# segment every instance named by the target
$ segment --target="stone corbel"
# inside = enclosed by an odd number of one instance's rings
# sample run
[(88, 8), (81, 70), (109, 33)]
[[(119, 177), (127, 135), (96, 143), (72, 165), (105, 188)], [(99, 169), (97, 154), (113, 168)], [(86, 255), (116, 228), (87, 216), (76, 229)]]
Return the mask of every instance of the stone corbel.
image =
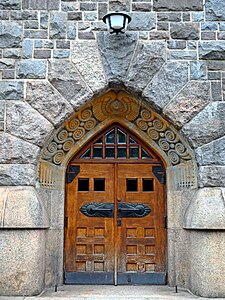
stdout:
[(39, 229), (49, 228), (49, 218), (44, 205), (40, 197), (34, 187), (28, 186), (11, 186), (7, 187), (0, 187), (0, 229), (21, 229), (25, 228), (28, 229), (32, 228)]
[(205, 230), (225, 230), (225, 188), (203, 188), (196, 191), (195, 198), (193, 199), (188, 207), (186, 212), (184, 216), (183, 227), (184, 229)]

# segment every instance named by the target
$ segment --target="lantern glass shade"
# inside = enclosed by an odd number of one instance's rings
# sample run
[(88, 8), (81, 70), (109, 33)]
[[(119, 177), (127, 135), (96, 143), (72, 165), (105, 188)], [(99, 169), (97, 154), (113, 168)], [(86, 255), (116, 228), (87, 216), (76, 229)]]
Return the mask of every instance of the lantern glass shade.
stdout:
[(111, 33), (115, 33), (117, 34), (121, 32), (122, 33), (124, 33), (126, 30), (128, 23), (131, 21), (131, 17), (128, 15), (124, 13), (120, 13), (116, 12), (114, 13), (110, 13), (106, 15), (103, 17), (103, 21), (107, 24), (108, 31)]

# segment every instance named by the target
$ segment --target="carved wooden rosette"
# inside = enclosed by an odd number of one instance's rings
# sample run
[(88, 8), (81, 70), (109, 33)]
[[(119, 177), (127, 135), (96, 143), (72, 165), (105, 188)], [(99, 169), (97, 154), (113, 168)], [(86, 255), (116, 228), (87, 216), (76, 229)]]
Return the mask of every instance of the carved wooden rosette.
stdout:
[(123, 119), (124, 118), (128, 121), (133, 123), (137, 128), (139, 130), (146, 133), (147, 137), (153, 141), (166, 155), (172, 166), (173, 165), (177, 165), (184, 161), (192, 160), (192, 155), (179, 134), (171, 125), (160, 116), (137, 101), (124, 92), (114, 93), (116, 92), (109, 92), (103, 96), (98, 98), (68, 120), (53, 137), (49, 144), (45, 147), (43, 154), (43, 159), (59, 166), (69, 151), (74, 145), (78, 141), (89, 131), (93, 130), (96, 126), (96, 125), (110, 117), (111, 118), (115, 117)]

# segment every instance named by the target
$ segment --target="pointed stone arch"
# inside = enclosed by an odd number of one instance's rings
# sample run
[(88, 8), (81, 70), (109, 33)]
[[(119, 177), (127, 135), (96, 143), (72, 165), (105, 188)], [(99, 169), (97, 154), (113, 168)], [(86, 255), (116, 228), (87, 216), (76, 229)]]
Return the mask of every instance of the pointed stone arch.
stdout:
[(59, 128), (49, 140), (42, 152), (40, 166), (39, 179), (42, 186), (46, 188), (61, 190), (64, 188), (64, 179), (66, 167), (72, 156), (84, 146), (91, 138), (113, 122), (118, 122), (135, 134), (160, 156), (164, 163), (170, 176), (170, 181), (172, 177), (173, 189), (177, 190), (185, 188), (194, 188), (197, 186), (196, 165), (194, 154), (191, 148), (177, 130), (168, 122), (142, 101), (134, 98), (122, 90), (118, 92), (110, 91), (91, 102), (76, 113)]

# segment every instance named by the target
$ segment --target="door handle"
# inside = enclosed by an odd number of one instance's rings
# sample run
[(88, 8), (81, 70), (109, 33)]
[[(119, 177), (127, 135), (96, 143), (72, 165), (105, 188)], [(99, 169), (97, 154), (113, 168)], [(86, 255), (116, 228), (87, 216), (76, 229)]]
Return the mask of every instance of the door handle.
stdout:
[(151, 211), (151, 209), (148, 205), (140, 203), (127, 203), (123, 202), (125, 203), (118, 203), (118, 218), (122, 218), (127, 217), (125, 218), (132, 217), (144, 217), (148, 215)]
[(114, 204), (112, 203), (96, 203), (92, 202), (82, 206), (80, 209), (80, 210), (85, 216), (92, 217), (99, 217), (112, 218), (114, 215)]

